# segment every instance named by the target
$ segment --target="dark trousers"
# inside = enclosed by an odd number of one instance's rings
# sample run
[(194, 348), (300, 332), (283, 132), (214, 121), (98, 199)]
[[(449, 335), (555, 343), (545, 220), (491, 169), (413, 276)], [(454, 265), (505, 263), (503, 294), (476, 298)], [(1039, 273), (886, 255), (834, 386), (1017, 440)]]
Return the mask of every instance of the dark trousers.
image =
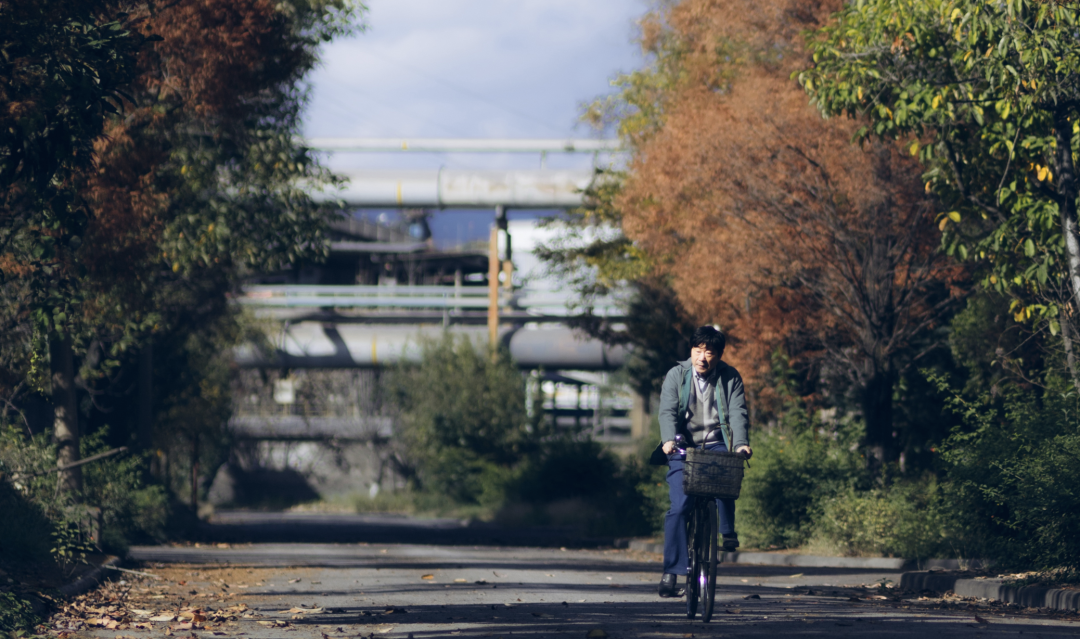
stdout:
[[(664, 573), (683, 575), (689, 571), (690, 563), (687, 548), (686, 521), (694, 505), (695, 497), (687, 496), (683, 491), (683, 471), (685, 463), (683, 456), (669, 456), (667, 479), (671, 506), (665, 517), (664, 554)], [(735, 499), (717, 499), (719, 518), (719, 531), (721, 535), (733, 535), (735, 531)], [(706, 445), (708, 450), (727, 451), (726, 446), (722, 443)]]

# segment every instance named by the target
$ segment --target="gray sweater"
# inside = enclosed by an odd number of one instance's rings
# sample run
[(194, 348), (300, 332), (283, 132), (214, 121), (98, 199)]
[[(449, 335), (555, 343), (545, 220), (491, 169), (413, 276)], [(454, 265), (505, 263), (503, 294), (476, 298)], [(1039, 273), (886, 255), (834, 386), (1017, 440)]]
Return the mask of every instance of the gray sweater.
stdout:
[[(693, 390), (687, 388), (687, 378), (692, 372), (690, 359), (679, 363), (668, 372), (662, 387), (659, 409), (659, 421), (661, 433), (661, 443), (672, 440), (679, 432), (690, 441), (694, 441), (686, 425), (686, 401), (693, 401)], [(743, 445), (749, 445), (748, 430), (748, 419), (743, 382), (737, 370), (721, 361), (717, 363), (718, 375), (717, 387), (727, 400), (727, 418), (731, 431), (731, 444), (733, 449)], [(680, 398), (680, 393), (686, 394), (686, 390), (690, 390), (689, 397)]]

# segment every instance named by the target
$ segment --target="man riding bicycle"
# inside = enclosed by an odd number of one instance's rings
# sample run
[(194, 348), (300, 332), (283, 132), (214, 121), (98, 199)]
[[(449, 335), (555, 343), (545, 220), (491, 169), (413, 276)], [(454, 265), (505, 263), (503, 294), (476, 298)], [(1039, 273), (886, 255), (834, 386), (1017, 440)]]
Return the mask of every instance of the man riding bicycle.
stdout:
[[(683, 595), (678, 586), (678, 578), (688, 573), (690, 561), (687, 548), (686, 522), (694, 500), (683, 492), (683, 473), (685, 454), (679, 454), (675, 437), (680, 436), (688, 445), (703, 446), (709, 450), (727, 451), (723, 429), (725, 421), (730, 428), (728, 438), (735, 451), (752, 456), (748, 438), (748, 419), (742, 378), (736, 369), (721, 361), (727, 340), (722, 332), (711, 326), (702, 326), (695, 331), (691, 339), (691, 357), (672, 368), (667, 374), (662, 388), (659, 411), (661, 443), (653, 453), (651, 464), (668, 464), (667, 478), (671, 507), (665, 516), (664, 555), (664, 571), (659, 588), (660, 597), (677, 597)], [(734, 551), (739, 545), (735, 527), (735, 499), (718, 499), (719, 525), (724, 551)], [(721, 415), (726, 405), (728, 415)]]

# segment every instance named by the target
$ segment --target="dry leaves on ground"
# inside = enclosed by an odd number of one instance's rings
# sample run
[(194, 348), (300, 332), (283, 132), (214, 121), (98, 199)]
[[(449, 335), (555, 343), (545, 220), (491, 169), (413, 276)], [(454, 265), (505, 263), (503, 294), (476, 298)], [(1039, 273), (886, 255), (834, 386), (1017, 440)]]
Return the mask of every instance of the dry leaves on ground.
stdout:
[[(246, 604), (237, 602), (226, 605), (226, 599), (233, 596), (227, 593), (203, 592), (190, 589), (192, 584), (185, 580), (135, 578), (105, 582), (99, 587), (67, 602), (51, 617), (50, 624), (54, 630), (62, 633), (94, 628), (113, 630), (150, 630), (156, 628), (181, 631), (212, 629), (219, 624), (253, 616)], [(196, 598), (217, 598), (218, 607), (210, 603), (196, 605), (189, 602)]]

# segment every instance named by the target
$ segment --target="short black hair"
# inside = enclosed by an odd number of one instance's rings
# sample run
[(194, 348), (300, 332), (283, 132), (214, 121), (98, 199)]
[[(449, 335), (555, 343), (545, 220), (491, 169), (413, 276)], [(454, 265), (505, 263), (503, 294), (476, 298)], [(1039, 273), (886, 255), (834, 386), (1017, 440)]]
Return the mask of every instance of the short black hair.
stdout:
[(723, 332), (712, 326), (701, 326), (695, 330), (690, 340), (690, 344), (691, 348), (703, 345), (707, 349), (712, 351), (717, 354), (722, 354), (726, 346), (726, 337)]

